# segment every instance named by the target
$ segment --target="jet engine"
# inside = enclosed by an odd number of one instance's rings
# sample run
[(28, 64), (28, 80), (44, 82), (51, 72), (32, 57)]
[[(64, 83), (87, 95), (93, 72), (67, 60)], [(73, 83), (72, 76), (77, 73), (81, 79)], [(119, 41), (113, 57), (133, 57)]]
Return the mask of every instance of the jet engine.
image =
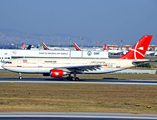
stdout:
[(67, 73), (65, 72), (62, 71), (64, 70), (57, 69), (53, 69), (51, 70), (50, 71), (50, 76), (53, 77), (61, 77), (67, 75)]

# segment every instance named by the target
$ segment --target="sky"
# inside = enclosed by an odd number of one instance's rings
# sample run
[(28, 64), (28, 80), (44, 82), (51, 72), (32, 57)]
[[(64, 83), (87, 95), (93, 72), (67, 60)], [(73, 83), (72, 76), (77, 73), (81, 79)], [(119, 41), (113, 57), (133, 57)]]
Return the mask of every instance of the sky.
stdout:
[(138, 41), (144, 35), (153, 35), (152, 44), (157, 44), (157, 0), (0, 0), (0, 29), (14, 29), (18, 30), (22, 32), (31, 33), (36, 33), (44, 35), (65, 34), (76, 36), (88, 37), (100, 41), (104, 41), (108, 44), (110, 40), (124, 41), (128, 41), (129, 44), (132, 41)]

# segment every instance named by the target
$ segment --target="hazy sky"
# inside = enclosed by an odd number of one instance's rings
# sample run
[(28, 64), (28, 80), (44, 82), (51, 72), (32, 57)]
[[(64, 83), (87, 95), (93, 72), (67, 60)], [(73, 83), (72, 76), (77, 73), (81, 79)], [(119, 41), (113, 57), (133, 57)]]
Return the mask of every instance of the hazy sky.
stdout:
[(10, 28), (29, 33), (39, 33), (44, 35), (61, 34), (67, 34), (77, 36), (83, 36), (102, 41), (104, 40), (108, 40), (112, 39), (129, 41), (133, 40), (137, 41), (144, 35), (150, 35), (150, 34), (154, 36), (152, 40), (153, 43), (157, 42), (157, 0), (0, 0), (0, 29)]

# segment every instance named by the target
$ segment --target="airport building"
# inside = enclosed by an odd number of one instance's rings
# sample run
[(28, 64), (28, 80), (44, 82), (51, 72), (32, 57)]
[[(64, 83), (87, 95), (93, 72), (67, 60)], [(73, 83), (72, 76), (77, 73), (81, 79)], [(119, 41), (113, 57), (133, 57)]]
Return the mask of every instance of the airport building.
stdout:
[(7, 61), (12, 59), (23, 58), (70, 58), (68, 59), (73, 58), (80, 58), (80, 59), (84, 58), (91, 59), (89, 58), (100, 59), (108, 59), (108, 52), (106, 51), (76, 51), (72, 50), (74, 51), (66, 50), (27, 50), (11, 49), (0, 49), (0, 60), (1, 64), (0, 65)]

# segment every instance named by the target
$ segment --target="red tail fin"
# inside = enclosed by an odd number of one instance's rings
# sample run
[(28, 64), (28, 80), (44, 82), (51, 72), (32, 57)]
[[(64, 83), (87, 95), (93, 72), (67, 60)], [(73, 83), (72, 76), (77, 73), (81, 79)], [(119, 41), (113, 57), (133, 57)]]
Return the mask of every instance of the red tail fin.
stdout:
[(22, 44), (24, 49), (26, 49), (27, 48), (23, 42)]
[(76, 43), (74, 43), (75, 47), (76, 50), (81, 51), (81, 50)]
[(109, 50), (109, 49), (105, 43), (104, 46), (105, 44), (105, 49), (108, 50)]
[(43, 41), (42, 43), (44, 50), (50, 50), (45, 44)]
[(144, 36), (133, 46), (131, 50), (121, 57), (117, 58), (120, 59), (143, 59), (144, 56), (146, 52), (150, 42), (153, 36), (151, 35), (146, 35)]
[(106, 44), (104, 44), (103, 49), (102, 51), (106, 50), (110, 50), (109, 49)]

